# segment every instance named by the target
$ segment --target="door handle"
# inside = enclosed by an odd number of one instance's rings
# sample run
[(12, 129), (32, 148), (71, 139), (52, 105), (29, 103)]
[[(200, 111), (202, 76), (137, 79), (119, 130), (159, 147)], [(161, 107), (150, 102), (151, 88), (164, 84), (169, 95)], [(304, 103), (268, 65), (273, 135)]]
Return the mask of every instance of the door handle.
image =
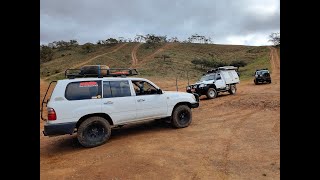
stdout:
[(140, 99), (136, 101), (141, 102), (145, 101), (145, 99), (144, 99)]
[(106, 102), (104, 103), (105, 105), (108, 104), (113, 104), (113, 102), (111, 101)]

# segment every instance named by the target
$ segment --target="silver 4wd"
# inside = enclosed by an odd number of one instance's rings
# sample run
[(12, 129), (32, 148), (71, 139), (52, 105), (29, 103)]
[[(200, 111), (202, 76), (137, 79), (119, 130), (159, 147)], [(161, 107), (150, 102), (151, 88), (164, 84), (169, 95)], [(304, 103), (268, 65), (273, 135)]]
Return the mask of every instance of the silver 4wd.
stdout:
[(186, 87), (186, 91), (189, 93), (196, 93), (200, 96), (205, 95), (210, 99), (217, 97), (219, 92), (228, 92), (231, 94), (235, 94), (237, 89), (236, 84), (240, 83), (239, 77), (237, 72), (235, 71), (237, 68), (233, 66), (223, 66), (225, 67), (220, 67), (206, 72), (208, 73), (201, 77), (201, 79), (194, 84), (190, 85)]
[[(58, 80), (50, 98), (47, 102), (43, 101), (42, 107), (46, 103), (48, 115), (47, 119), (44, 119), (41, 111), (41, 117), (46, 121), (43, 132), (45, 136), (51, 136), (77, 133), (77, 138), (80, 144), (86, 147), (94, 147), (105, 143), (109, 138), (113, 127), (121, 126), (126, 124), (155, 119), (170, 119), (174, 128), (183, 128), (189, 126), (192, 121), (192, 113), (191, 108), (197, 108), (199, 105), (199, 95), (182, 92), (177, 92), (163, 91), (154, 83), (144, 78), (128, 77), (88, 77), (84, 78), (78, 78)], [(115, 72), (114, 76), (118, 76)]]

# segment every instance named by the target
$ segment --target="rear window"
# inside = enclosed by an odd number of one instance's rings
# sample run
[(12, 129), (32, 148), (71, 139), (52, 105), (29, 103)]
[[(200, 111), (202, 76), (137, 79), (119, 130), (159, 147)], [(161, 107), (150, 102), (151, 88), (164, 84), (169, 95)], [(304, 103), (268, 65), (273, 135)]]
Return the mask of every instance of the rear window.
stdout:
[(66, 99), (71, 100), (75, 100), (94, 99), (101, 98), (101, 81), (82, 81), (80, 82), (73, 82), (68, 84), (66, 88), (65, 95)]

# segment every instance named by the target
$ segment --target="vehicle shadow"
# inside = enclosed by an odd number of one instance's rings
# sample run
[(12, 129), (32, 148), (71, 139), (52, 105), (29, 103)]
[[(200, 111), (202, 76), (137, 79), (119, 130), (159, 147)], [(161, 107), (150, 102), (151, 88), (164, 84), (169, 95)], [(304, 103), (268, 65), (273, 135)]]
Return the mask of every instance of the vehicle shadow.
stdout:
[(205, 96), (204, 95), (200, 97), (200, 101), (205, 101), (210, 100), (215, 101), (213, 100), (221, 98), (225, 96), (230, 96), (230, 93), (226, 92), (222, 92), (224, 93), (219, 93), (219, 94), (216, 98), (212, 99), (210, 99)]
[(262, 83), (254, 84), (253, 82), (253, 85), (267, 85), (272, 83), (264, 82)]
[[(173, 130), (175, 129), (173, 128), (172, 128), (171, 124), (162, 120), (153, 120), (151, 121), (137, 123), (130, 125), (126, 125), (120, 128), (113, 128), (112, 131), (111, 136), (109, 140), (106, 144), (107, 144), (120, 139), (124, 139), (128, 137), (129, 136), (133, 136), (141, 134), (150, 133), (157, 131), (168, 130), (168, 131)], [(71, 151), (84, 150), (89, 149), (84, 147), (78, 142), (76, 134), (71, 135), (73, 136), (68, 135), (57, 137), (52, 137), (57, 139), (55, 139), (50, 140), (49, 138), (50, 143), (47, 145), (40, 148), (40, 155), (42, 151), (43, 154), (53, 155), (61, 153), (65, 153)]]
[(174, 130), (169, 122), (165, 122), (165, 120), (153, 120), (151, 121), (138, 123), (130, 125), (123, 126), (122, 128), (116, 128), (112, 129), (112, 139), (120, 139), (129, 135), (135, 135), (148, 133), (150, 132), (151, 133), (155, 131), (164, 130)]

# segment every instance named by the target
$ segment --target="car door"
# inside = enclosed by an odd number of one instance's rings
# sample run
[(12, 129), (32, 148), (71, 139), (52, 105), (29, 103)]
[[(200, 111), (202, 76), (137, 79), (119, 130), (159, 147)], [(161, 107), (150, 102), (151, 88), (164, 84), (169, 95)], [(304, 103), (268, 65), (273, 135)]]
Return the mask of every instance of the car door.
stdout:
[(138, 81), (140, 80), (134, 81), (133, 79), (132, 83), (136, 94), (135, 98), (137, 105), (137, 118), (138, 120), (147, 119), (151, 119), (161, 117), (165, 117), (167, 114), (168, 107), (167, 103), (167, 99), (165, 94), (159, 94), (157, 93), (157, 89), (153, 85), (146, 81)]
[(135, 97), (132, 93), (133, 89), (128, 80), (113, 80), (115, 81), (109, 80), (111, 81), (103, 81), (103, 89), (102, 108), (102, 112), (103, 112), (109, 115), (113, 121), (115, 125), (118, 124), (125, 122), (132, 121), (136, 120), (136, 106)]

